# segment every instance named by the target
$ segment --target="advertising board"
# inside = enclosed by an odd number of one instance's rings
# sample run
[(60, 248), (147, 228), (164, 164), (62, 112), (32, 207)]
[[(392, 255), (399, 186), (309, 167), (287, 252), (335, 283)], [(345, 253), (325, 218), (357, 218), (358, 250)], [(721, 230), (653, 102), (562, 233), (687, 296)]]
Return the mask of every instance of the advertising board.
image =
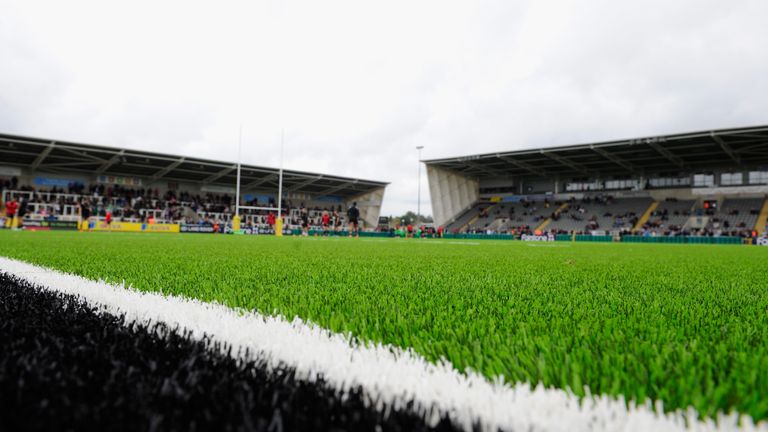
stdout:
[(142, 180), (136, 177), (100, 175), (96, 177), (98, 183), (111, 184), (123, 185), (128, 186), (138, 186), (142, 185)]
[(25, 227), (32, 228), (37, 228), (55, 230), (78, 230), (78, 222), (74, 221), (60, 221), (38, 220), (25, 220), (23, 223)]
[(551, 234), (541, 235), (530, 235), (524, 234), (520, 237), (522, 241), (537, 241), (544, 242), (555, 241), (555, 236)]
[(109, 225), (102, 221), (97, 222), (89, 222), (89, 229), (93, 231), (131, 232), (173, 233), (180, 233), (180, 228), (178, 224), (151, 224), (143, 223), (121, 222), (113, 222)]
[(188, 225), (184, 224), (180, 226), (180, 233), (213, 233), (214, 229), (212, 225)]

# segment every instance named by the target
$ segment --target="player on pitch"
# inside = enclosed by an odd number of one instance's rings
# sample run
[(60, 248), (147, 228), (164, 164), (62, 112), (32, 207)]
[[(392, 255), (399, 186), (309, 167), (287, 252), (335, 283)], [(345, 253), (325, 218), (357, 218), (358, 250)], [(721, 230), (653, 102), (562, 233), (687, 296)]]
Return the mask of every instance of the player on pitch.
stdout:
[(359, 217), (360, 213), (356, 202), (353, 202), (352, 207), (349, 208), (347, 212), (349, 227), (349, 237), (353, 237), (352, 236), (354, 232), (355, 237), (359, 237)]
[(16, 228), (16, 217), (17, 211), (19, 206), (17, 201), (11, 197), (11, 200), (7, 202), (5, 206), (6, 216), (6, 221), (5, 223), (7, 228), (14, 229)]

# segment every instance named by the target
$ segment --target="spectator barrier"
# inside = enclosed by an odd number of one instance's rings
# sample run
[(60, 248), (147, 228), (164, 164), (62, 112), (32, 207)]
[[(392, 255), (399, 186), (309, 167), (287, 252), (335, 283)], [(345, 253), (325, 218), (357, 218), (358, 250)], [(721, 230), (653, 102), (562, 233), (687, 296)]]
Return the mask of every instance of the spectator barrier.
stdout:
[(505, 240), (511, 240), (515, 239), (515, 236), (508, 234), (473, 234), (467, 233), (463, 234), (459, 233), (446, 233), (442, 238), (451, 239), (482, 239)]
[(641, 236), (630, 235), (622, 237), (622, 242), (635, 243), (665, 243), (688, 244), (742, 244), (742, 237), (719, 237), (697, 236), (677, 236), (673, 237), (665, 236)]
[(574, 239), (578, 242), (613, 242), (613, 236), (607, 235), (576, 235)]
[[(740, 237), (712, 236), (678, 236), (674, 237), (626, 235), (621, 238), (621, 242), (632, 243), (657, 243), (680, 244), (743, 244), (745, 239)], [(554, 236), (556, 241), (598, 242), (613, 242), (615, 237), (608, 235), (599, 236), (584, 234), (586, 235), (558, 234)], [(443, 238), (454, 239), (477, 239), (512, 240), (517, 238), (508, 234), (452, 234), (446, 233)], [(762, 242), (768, 246), (768, 239)]]
[[(338, 236), (345, 237), (349, 236), (349, 231), (333, 231), (313, 230), (309, 230), (308, 233), (309, 236)], [(360, 231), (360, 237), (376, 237), (380, 238), (387, 237), (394, 237), (394, 234), (387, 232), (370, 232)], [(291, 232), (292, 235), (301, 235), (303, 230), (299, 229), (293, 229)]]

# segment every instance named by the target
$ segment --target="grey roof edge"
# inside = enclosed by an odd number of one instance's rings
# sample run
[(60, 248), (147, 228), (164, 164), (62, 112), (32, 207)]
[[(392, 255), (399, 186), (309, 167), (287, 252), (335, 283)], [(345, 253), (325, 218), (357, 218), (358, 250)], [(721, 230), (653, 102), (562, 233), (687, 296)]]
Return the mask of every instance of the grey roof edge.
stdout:
[(621, 145), (632, 145), (636, 144), (640, 145), (649, 142), (658, 142), (678, 140), (711, 136), (718, 136), (756, 132), (768, 133), (768, 125), (761, 125), (759, 126), (754, 126), (718, 129), (710, 129), (702, 131), (691, 132), (672, 134), (665, 134), (646, 136), (638, 138), (624, 139), (551, 147), (542, 147), (532, 148), (510, 151), (500, 151), (488, 153), (474, 154), (434, 159), (424, 159), (420, 161), (428, 165), (449, 162), (461, 162), (469, 160), (479, 160), (489, 158), (494, 158), (502, 156), (507, 157), (530, 154), (598, 148), (606, 148)]
[[(46, 146), (53, 142), (60, 146), (73, 146), (116, 154), (122, 150), (127, 155), (151, 157), (159, 159), (176, 160), (183, 158), (188, 162), (205, 164), (223, 167), (228, 167), (238, 163), (234, 161), (219, 161), (183, 155), (176, 155), (151, 151), (139, 150), (122, 147), (114, 147), (47, 138), (34, 137), (14, 134), (0, 133), (0, 139), (35, 145)], [(283, 169), (284, 174), (310, 177), (315, 176), (322, 176), (322, 180), (332, 180), (362, 184), (373, 186), (386, 187), (390, 182), (342, 176), (331, 174), (310, 172), (297, 170)], [(251, 170), (279, 173), (279, 168), (247, 164), (241, 164), (241, 169)]]

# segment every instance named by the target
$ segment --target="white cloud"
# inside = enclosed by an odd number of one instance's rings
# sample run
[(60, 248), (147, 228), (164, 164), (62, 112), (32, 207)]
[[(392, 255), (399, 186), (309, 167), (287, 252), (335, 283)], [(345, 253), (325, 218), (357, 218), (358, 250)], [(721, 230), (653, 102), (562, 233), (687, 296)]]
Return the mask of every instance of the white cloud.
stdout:
[[(236, 159), (238, 124), (244, 123), (244, 159), (249, 163), (277, 166), (280, 129), (286, 128), (286, 167), (389, 181), (384, 213), (399, 213), (416, 207), (416, 145), (425, 145), (425, 158), (715, 128), (768, 123), (768, 59), (766, 51), (768, 3), (760, 0), (625, 3), (605, 0), (582, 2), (544, 0), (525, 2), (396, 1), (381, 3), (350, 1), (232, 2), (216, 3), (138, 1), (119, 5), (98, 1), (0, 2), (0, 131), (230, 160)], [(422, 175), (423, 208), (429, 209), (426, 175)]]

